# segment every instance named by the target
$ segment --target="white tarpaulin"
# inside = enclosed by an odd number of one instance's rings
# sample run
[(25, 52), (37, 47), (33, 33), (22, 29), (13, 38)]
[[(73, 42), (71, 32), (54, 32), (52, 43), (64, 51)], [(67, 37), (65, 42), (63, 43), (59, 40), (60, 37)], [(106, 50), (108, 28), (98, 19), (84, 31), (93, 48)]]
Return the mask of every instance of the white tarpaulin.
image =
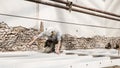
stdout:
[[(31, 17), (35, 17), (34, 18), (39, 16), (39, 18), (51, 20), (66, 22), (74, 23), (79, 24), (93, 25), (97, 26), (110, 27), (119, 28), (120, 24), (119, 21), (115, 21), (98, 17), (85, 14), (81, 13), (74, 12), (70, 12), (66, 10), (61, 9), (49, 6), (39, 4), (39, 15), (37, 15), (38, 13), (36, 9), (37, 8), (37, 4), (23, 0), (0, 0), (0, 13), (15, 15)], [(97, 35), (106, 36), (120, 36), (119, 31), (119, 29), (108, 29), (104, 28), (92, 27), (83, 25), (79, 25), (67, 24), (54, 22), (44, 21), (43, 20), (45, 28), (43, 29), (47, 29), (47, 27), (55, 26), (59, 28), (64, 33), (68, 33), (77, 36), (82, 36), (89, 37)], [(111, 12), (116, 14), (120, 14), (119, 8), (119, 0), (73, 0), (73, 3), (83, 6), (91, 8), (93, 8), (105, 11)], [(3, 21), (7, 23), (8, 25), (13, 26), (17, 26), (22, 25), (20, 26), (28, 27), (39, 28), (39, 24), (38, 21), (34, 20), (27, 19), (21, 18), (12, 17), (2, 16), (0, 14), (0, 21)]]

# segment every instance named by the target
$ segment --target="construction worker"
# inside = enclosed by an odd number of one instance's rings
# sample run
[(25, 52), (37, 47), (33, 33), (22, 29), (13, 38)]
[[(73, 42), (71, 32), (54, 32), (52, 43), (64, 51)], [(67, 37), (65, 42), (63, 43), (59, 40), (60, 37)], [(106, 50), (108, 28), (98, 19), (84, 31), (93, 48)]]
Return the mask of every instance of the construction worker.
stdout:
[[(58, 54), (60, 53), (60, 47), (61, 47), (61, 35), (60, 32), (56, 28), (51, 27), (47, 29), (47, 30), (39, 34), (39, 35), (34, 37), (34, 39), (28, 45), (30, 45), (35, 42), (34, 42), (37, 38), (47, 37), (47, 39), (45, 43), (44, 50), (43, 52), (45, 52), (45, 53), (51, 53), (51, 52), (54, 52)], [(57, 46), (57, 47), (56, 46)], [(55, 47), (56, 47), (56, 48)]]

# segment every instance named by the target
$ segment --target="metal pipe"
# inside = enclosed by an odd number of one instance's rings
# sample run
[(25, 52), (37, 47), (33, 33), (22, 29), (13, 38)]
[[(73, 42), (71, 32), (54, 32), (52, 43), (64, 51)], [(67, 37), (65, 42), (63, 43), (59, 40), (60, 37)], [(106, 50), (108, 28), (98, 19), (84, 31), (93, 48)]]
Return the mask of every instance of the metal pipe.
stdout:
[[(103, 18), (109, 19), (117, 21), (120, 21), (120, 19), (115, 18), (103, 15), (98, 14), (85, 11), (76, 9), (77, 8), (71, 8), (72, 11), (79, 12), (86, 14), (87, 14), (100, 17)], [(52, 6), (59, 8), (60, 8), (64, 9), (69, 10), (69, 7), (68, 7), (61, 5), (53, 3), (47, 2), (40, 0), (27, 0), (25, 1), (29, 1), (42, 4)]]
[[(96, 9), (86, 7), (75, 4), (72, 4), (72, 6), (84, 9), (92, 11), (101, 13), (113, 16), (118, 17), (120, 18), (120, 15), (119, 15), (112, 13), (104, 11), (103, 11)], [(64, 4), (68, 4), (68, 3), (62, 0), (50, 0), (52, 1)]]

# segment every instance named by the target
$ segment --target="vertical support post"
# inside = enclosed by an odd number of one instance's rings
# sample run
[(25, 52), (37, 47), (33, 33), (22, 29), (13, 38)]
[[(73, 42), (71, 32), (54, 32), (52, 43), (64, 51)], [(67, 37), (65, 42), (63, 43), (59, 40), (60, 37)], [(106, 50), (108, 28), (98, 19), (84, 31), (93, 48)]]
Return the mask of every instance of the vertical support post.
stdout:
[(43, 32), (44, 30), (44, 25), (42, 21), (41, 20), (40, 27), (40, 32)]

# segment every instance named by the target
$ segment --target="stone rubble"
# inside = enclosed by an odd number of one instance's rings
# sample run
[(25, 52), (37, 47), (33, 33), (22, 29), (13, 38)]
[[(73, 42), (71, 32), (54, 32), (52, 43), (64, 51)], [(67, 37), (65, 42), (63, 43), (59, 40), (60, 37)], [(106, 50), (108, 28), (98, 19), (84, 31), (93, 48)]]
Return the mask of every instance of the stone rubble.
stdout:
[[(36, 29), (30, 28), (26, 28), (21, 26), (13, 27), (9, 27), (6, 23), (2, 22), (0, 24), (0, 51), (24, 51), (33, 50), (37, 51), (38, 50), (42, 50), (44, 46), (45, 42), (45, 40), (41, 40), (39, 39), (34, 43), (30, 46), (26, 45), (33, 39), (33, 37), (39, 34), (41, 32)], [(101, 48), (105, 48), (105, 47), (109, 42), (112, 46), (113, 49), (116, 45), (119, 45), (120, 47), (120, 37), (111, 37), (95, 36), (90, 38), (80, 37), (80, 38), (73, 36), (69, 34), (63, 34), (62, 37), (62, 49), (70, 50), (77, 49), (86, 49)]]
[(63, 41), (62, 44), (62, 49), (66, 49), (70, 50), (77, 49), (87, 49), (100, 48), (105, 48), (105, 45), (106, 47), (109, 42), (112, 46), (111, 48), (113, 48), (117, 45), (119, 45), (120, 47), (120, 37), (107, 37), (99, 36), (95, 36), (91, 38), (87, 38), (83, 37), (77, 38), (68, 34), (66, 34), (62, 36)]
[[(33, 37), (39, 34), (40, 32), (37, 30), (32, 28), (28, 29), (24, 27), (20, 26), (14, 27), (10, 27), (6, 24), (4, 23), (0, 23), (0, 51), (16, 51), (20, 50), (21, 51), (30, 50), (30, 46), (27, 47), (27, 45), (31, 40), (32, 42)], [(36, 42), (31, 46), (31, 50), (39, 50), (37, 49), (41, 47), (38, 47), (39, 42), (38, 41)]]

